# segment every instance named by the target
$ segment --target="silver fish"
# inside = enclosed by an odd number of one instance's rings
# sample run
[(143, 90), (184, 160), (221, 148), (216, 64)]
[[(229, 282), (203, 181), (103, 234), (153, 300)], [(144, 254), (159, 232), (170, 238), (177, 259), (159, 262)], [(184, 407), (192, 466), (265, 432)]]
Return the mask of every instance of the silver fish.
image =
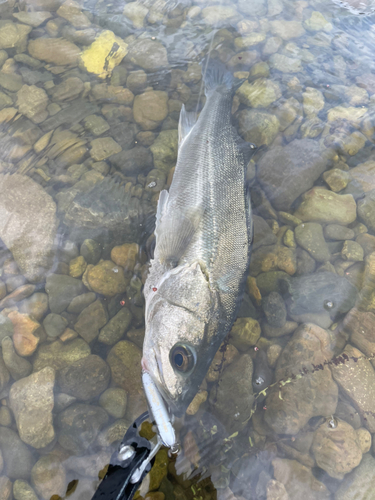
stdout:
[(178, 159), (170, 191), (161, 191), (156, 218), (156, 242), (154, 255), (144, 290), (146, 305), (146, 331), (143, 350), (142, 367), (150, 376), (172, 412), (177, 416), (183, 415), (196, 393), (218, 348), (233, 324), (241, 301), (249, 265), (252, 236), (252, 219), (250, 199), (245, 179), (246, 167), (255, 146), (240, 139), (231, 122), (232, 97), (240, 84), (220, 63), (212, 61), (207, 68), (205, 79), (206, 103), (197, 120), (195, 113), (187, 113), (183, 106), (180, 114)]

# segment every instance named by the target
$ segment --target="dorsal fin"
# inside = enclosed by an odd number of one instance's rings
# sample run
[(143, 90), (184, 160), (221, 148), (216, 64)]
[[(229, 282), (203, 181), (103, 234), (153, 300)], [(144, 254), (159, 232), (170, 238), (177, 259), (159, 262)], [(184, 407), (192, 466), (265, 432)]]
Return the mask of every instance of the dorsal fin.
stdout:
[(179, 143), (179, 147), (180, 147), (195, 124), (197, 120), (197, 113), (193, 111), (194, 112), (187, 112), (184, 104), (183, 103), (180, 113), (178, 128)]
[(163, 216), (163, 214), (165, 211), (166, 205), (168, 200), (169, 194), (167, 190), (162, 190), (160, 193), (157, 208), (156, 219), (155, 228), (155, 232), (157, 231), (158, 227), (159, 226)]

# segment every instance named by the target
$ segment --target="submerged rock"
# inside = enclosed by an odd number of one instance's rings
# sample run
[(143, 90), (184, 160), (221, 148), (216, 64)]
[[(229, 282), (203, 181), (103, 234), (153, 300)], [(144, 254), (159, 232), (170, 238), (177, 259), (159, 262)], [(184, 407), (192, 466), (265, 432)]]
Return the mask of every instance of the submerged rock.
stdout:
[(0, 445), (5, 465), (4, 472), (10, 479), (23, 479), (27, 480), (30, 476), (31, 470), (34, 464), (35, 460), (28, 446), (22, 442), (17, 433), (6, 427), (0, 427)]
[[(266, 422), (275, 432), (283, 434), (297, 434), (302, 427), (314, 416), (326, 416), (334, 413), (338, 400), (338, 388), (332, 377), (330, 370), (322, 364), (331, 359), (333, 355), (330, 344), (331, 340), (329, 333), (316, 325), (312, 324), (305, 324), (296, 330), (279, 357), (276, 367), (276, 381), (286, 381), (290, 379), (290, 383), (277, 385), (268, 395), (266, 401), (267, 410), (264, 417)], [(322, 369), (312, 370), (316, 365), (321, 365)]]
[(15, 417), (19, 434), (22, 440), (27, 444), (35, 448), (42, 448), (48, 445), (54, 439), (55, 435), (53, 424), (52, 412), (54, 404), (54, 396), (53, 391), (55, 380), (55, 371), (52, 367), (47, 367), (42, 370), (16, 382), (12, 386), (9, 395), (9, 403)]
[(328, 272), (319, 272), (312, 275), (306, 276), (281, 278), (284, 293), (288, 296), (287, 304), (290, 314), (295, 315), (300, 315), (308, 313), (327, 313), (334, 319), (338, 314), (348, 312), (354, 305), (357, 299), (358, 291), (348, 280), (334, 273)]
[(41, 496), (43, 500), (49, 500), (53, 495), (64, 496), (66, 491), (66, 480), (65, 469), (57, 457), (53, 455), (47, 455), (41, 457), (35, 464), (31, 472), (32, 483), (37, 493)]
[(375, 487), (375, 460), (371, 454), (366, 454), (363, 458), (359, 466), (346, 476), (334, 496), (335, 500), (366, 500), (372, 497)]
[(327, 165), (329, 153), (321, 150), (319, 143), (310, 139), (295, 139), (286, 146), (278, 146), (271, 149), (262, 156), (258, 163), (258, 171), (257, 176), (273, 206), (278, 210), (289, 210), (293, 202), (303, 193), (313, 186), (313, 184), (324, 171)]
[(57, 274), (52, 274), (47, 277), (45, 288), (48, 295), (49, 302), (49, 306), (52, 312), (59, 314), (67, 308), (74, 297), (80, 295), (84, 292), (85, 288), (81, 280), (76, 279), (69, 276)]
[(57, 227), (56, 206), (51, 196), (46, 193), (43, 188), (29, 177), (17, 174), (11, 175), (0, 175), (0, 232), (0, 238), (11, 252), (20, 270), (29, 281), (37, 281), (44, 277), (45, 272), (52, 265), (53, 245)]
[(107, 362), (111, 369), (113, 382), (120, 387), (132, 395), (136, 395), (143, 394), (141, 379), (141, 351), (134, 343), (127, 341), (120, 341), (111, 349), (107, 357)]

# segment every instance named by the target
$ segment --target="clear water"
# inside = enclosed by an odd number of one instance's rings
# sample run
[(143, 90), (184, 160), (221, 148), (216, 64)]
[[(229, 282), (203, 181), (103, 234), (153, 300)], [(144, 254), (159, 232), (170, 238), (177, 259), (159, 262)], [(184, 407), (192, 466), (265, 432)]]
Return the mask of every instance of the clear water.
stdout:
[(372, 1), (200, 0), (124, 2), (39, 0), (10, 1), (0, 4), (0, 338), (0, 499), (90, 499), (128, 425), (146, 408), (140, 380), (140, 363), (144, 326), (144, 305), (142, 290), (152, 249), (152, 222), (160, 190), (170, 185), (177, 152), (177, 123), (182, 103), (191, 111), (203, 105), (200, 61), (209, 53), (245, 81), (233, 100), (233, 121), (244, 139), (259, 146), (248, 168), (255, 227), (252, 261), (244, 302), (235, 326), (223, 345), (186, 418), (176, 423), (183, 452), (175, 459), (160, 451), (154, 469), (142, 486), (140, 496), (161, 500), (205, 499), (272, 500), (372, 498), (375, 484), (372, 435), (375, 431), (374, 313), (375, 189), (374, 117), (375, 101), (375, 33)]

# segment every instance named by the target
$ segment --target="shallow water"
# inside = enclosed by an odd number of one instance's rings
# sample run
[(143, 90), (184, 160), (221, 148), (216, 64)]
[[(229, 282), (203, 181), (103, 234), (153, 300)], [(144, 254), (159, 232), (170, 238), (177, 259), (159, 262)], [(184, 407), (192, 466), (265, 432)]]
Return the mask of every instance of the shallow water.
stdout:
[(154, 468), (141, 487), (140, 495), (152, 499), (338, 500), (371, 498), (375, 483), (372, 437), (375, 430), (375, 290), (375, 117), (375, 26), (371, 0), (350, 2), (266, 0), (200, 0), (124, 2), (39, 0), (9, 1), (0, 4), (0, 499), (91, 499), (112, 453), (132, 421), (145, 410), (140, 364), (144, 327), (144, 303), (142, 292), (152, 245), (153, 220), (160, 191), (170, 185), (177, 154), (177, 127), (180, 108), (200, 109), (204, 103), (200, 63), (206, 54), (223, 61), (243, 82), (233, 101), (233, 120), (241, 136), (259, 147), (248, 167), (254, 216), (253, 253), (244, 301), (233, 330), (224, 342), (184, 420), (176, 423), (183, 452), (174, 460), (163, 450), (158, 454)]

